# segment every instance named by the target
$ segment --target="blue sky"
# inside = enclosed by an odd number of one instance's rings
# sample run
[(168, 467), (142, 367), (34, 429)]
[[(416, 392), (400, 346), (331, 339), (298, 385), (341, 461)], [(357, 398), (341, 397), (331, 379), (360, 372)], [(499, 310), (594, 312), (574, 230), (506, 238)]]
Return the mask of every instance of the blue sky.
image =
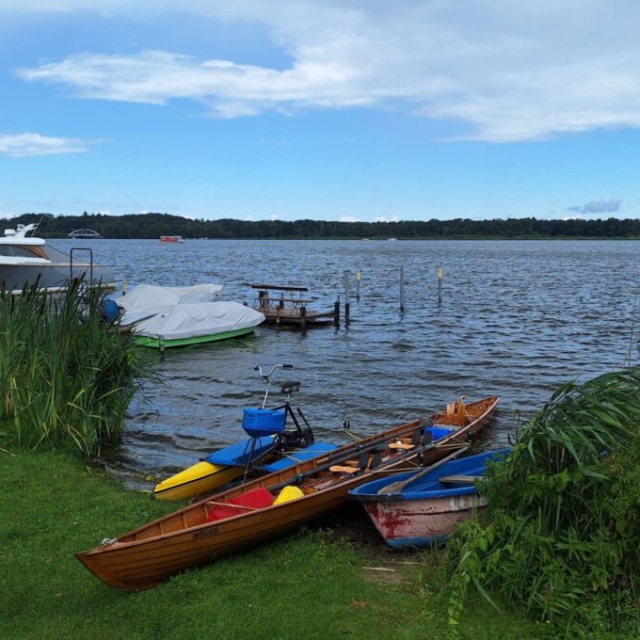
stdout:
[(543, 0), (524, 4), (506, 0), (253, 0), (0, 0), (0, 218), (36, 211), (56, 214), (164, 212), (193, 218), (375, 220), (486, 219), (516, 217), (567, 218), (640, 218), (640, 38), (640, 4), (633, 0)]

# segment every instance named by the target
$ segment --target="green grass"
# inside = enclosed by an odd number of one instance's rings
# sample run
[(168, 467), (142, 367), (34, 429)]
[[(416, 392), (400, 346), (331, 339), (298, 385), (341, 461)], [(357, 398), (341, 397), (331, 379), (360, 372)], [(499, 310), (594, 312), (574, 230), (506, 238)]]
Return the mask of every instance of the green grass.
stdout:
[[(178, 575), (159, 587), (140, 593), (124, 593), (105, 586), (82, 567), (72, 554), (97, 545), (104, 537), (114, 537), (154, 517), (175, 509), (176, 505), (154, 501), (145, 494), (127, 491), (99, 470), (88, 467), (69, 454), (47, 452), (10, 454), (0, 451), (0, 480), (4, 493), (0, 506), (0, 637), (4, 640), (95, 638), (107, 640), (217, 638), (222, 640), (245, 639), (257, 640), (350, 638), (402, 640), (446, 638), (448, 634), (446, 578), (437, 553), (407, 554), (387, 551), (360, 519), (360, 533), (349, 520), (349, 510), (345, 510), (346, 523), (336, 517), (213, 564)], [(546, 629), (517, 614), (497, 614), (478, 598), (469, 600), (461, 625), (462, 634), (476, 640), (544, 638)], [(382, 567), (393, 571), (374, 571), (369, 567)]]

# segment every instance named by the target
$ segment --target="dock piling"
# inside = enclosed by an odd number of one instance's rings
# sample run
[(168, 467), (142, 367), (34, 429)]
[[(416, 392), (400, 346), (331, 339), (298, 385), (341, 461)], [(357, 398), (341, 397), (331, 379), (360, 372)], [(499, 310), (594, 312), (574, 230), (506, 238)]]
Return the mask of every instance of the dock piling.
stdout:
[(350, 321), (350, 294), (349, 275), (349, 271), (344, 271), (345, 287), (345, 302), (344, 306), (345, 312), (345, 323), (348, 325)]

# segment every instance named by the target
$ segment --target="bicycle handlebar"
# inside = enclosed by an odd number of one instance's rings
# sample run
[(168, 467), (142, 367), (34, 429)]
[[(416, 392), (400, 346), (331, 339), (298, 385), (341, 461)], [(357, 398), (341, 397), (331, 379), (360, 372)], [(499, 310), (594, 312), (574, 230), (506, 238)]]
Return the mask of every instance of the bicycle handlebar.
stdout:
[(265, 374), (262, 370), (262, 366), (258, 365), (254, 366), (254, 370), (259, 372), (260, 376), (268, 380), (275, 370), (280, 368), (285, 369), (292, 369), (294, 365), (288, 364), (279, 364), (273, 366), (269, 372)]

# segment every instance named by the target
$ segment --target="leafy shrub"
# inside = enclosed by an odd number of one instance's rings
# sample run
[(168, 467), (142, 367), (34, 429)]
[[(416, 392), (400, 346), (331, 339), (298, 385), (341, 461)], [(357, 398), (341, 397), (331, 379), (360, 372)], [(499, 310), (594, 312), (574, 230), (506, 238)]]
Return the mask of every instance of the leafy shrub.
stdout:
[(639, 368), (602, 375), (581, 385), (572, 382), (561, 387), (535, 416), (520, 429), (511, 457), (490, 469), (484, 491), (489, 503), (482, 522), (467, 522), (447, 549), (456, 563), (450, 602), (450, 621), (455, 633), (467, 586), (473, 584), (493, 603), (492, 597), (526, 606), (533, 613), (573, 637), (598, 631), (619, 630), (638, 623), (637, 607), (640, 570), (640, 374)]

